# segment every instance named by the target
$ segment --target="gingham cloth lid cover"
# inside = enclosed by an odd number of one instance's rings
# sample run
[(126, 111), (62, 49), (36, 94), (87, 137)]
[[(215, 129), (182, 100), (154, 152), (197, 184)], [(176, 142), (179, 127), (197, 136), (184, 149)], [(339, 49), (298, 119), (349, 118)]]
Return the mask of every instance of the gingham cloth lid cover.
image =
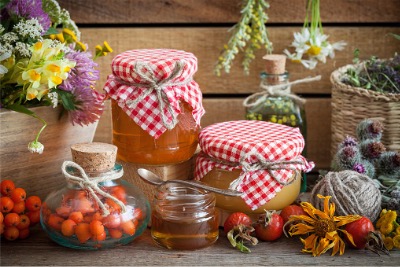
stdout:
[[(163, 96), (170, 104), (171, 109), (167, 109), (168, 105), (163, 103), (166, 120), (170, 124), (172, 121), (171, 111), (175, 117), (182, 112), (178, 101), (183, 100), (192, 107), (192, 115), (198, 125), (200, 125), (200, 119), (204, 113), (204, 109), (202, 105), (202, 94), (197, 83), (192, 78), (193, 74), (197, 71), (197, 58), (191, 53), (179, 50), (161, 49), (141, 49), (127, 51), (116, 56), (113, 60), (111, 66), (112, 70), (112, 74), (108, 76), (104, 89), (112, 99), (116, 100), (118, 104), (124, 111), (131, 118), (143, 129), (156, 139), (168, 129), (163, 122), (160, 110), (160, 105), (156, 91), (149, 87), (149, 79), (155, 81), (155, 83), (161, 85), (167, 80), (169, 81), (162, 86)], [(149, 93), (143, 100), (133, 105), (128, 105), (128, 102), (140, 98), (141, 94)]]
[[(314, 166), (314, 162), (308, 162), (301, 154), (305, 144), (304, 139), (298, 128), (294, 128), (287, 126), (263, 121), (249, 120), (241, 120), (218, 123), (205, 127), (201, 132), (199, 138), (199, 144), (202, 151), (196, 160), (195, 179), (200, 180), (210, 171), (214, 168), (219, 168), (231, 171), (237, 169), (243, 169), (240, 176), (242, 179), (235, 189), (245, 193), (241, 197), (249, 207), (254, 210), (265, 204), (270, 200), (282, 189), (283, 185), (276, 180), (279, 180), (284, 183), (289, 182), (293, 176), (295, 170), (300, 170), (306, 172), (310, 171)], [(297, 161), (301, 163), (296, 163), (284, 165), (285, 169), (271, 170), (272, 176), (269, 170), (253, 168), (251, 167), (262, 161), (266, 162), (287, 161)]]

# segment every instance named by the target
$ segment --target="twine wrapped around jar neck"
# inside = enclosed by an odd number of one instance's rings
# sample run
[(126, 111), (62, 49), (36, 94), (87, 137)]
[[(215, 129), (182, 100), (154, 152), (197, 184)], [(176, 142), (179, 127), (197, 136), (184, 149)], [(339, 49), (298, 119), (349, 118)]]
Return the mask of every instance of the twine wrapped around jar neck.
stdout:
[[(156, 78), (154, 70), (150, 66), (149, 64), (141, 62), (137, 62), (134, 66), (135, 73), (144, 80), (148, 82), (148, 84), (129, 82), (118, 79), (119, 83), (140, 88), (147, 88), (136, 99), (132, 100), (127, 100), (126, 105), (131, 109), (135, 109), (139, 103), (145, 99), (149, 95), (155, 91), (157, 99), (159, 105), (159, 109), (161, 116), (162, 121), (164, 126), (169, 130), (173, 129), (177, 123), (177, 116), (173, 110), (171, 105), (165, 92), (164, 93), (164, 88), (169, 87), (180, 86), (184, 86), (188, 84), (193, 80), (191, 76), (182, 81), (178, 82), (173, 82), (172, 80), (178, 77), (182, 74), (184, 67), (184, 63), (180, 61), (176, 61), (175, 66), (170, 76), (163, 80), (159, 80)], [(171, 116), (171, 122), (168, 122), (167, 115), (164, 111), (165, 104), (167, 107), (167, 109)], [(150, 76), (149, 77), (144, 70), (145, 68)]]
[[(252, 172), (260, 170), (264, 170), (268, 172), (270, 176), (280, 184), (284, 186), (288, 185), (292, 183), (297, 179), (297, 174), (294, 178), (287, 182), (284, 182), (275, 175), (272, 171), (281, 170), (287, 170), (298, 171), (295, 167), (289, 165), (293, 164), (306, 165), (302, 160), (296, 158), (291, 160), (286, 160), (268, 161), (261, 157), (259, 153), (250, 152), (241, 157), (240, 161), (237, 163), (216, 159), (212, 157), (207, 155), (206, 157), (212, 161), (229, 166), (234, 167), (241, 167), (242, 171), (239, 177), (230, 183), (229, 189), (236, 190), (240, 184), (244, 181), (247, 172)], [(257, 161), (253, 163), (249, 163), (247, 159), (254, 157), (253, 156), (257, 158)]]
[[(123, 202), (111, 195), (105, 192), (99, 188), (98, 184), (102, 182), (110, 181), (118, 179), (123, 176), (123, 170), (117, 173), (112, 173), (108, 175), (100, 177), (91, 177), (89, 178), (84, 169), (78, 164), (74, 162), (70, 161), (64, 161), (62, 168), (62, 172), (66, 179), (68, 183), (79, 185), (82, 189), (87, 189), (92, 197), (97, 203), (102, 210), (103, 217), (110, 214), (110, 212), (99, 198), (96, 193), (101, 195), (106, 198), (113, 200), (116, 204), (120, 206), (123, 214), (126, 210), (126, 207)], [(70, 174), (67, 170), (68, 167), (72, 167), (76, 169), (81, 173), (81, 177)]]
[(247, 97), (243, 102), (243, 106), (246, 108), (254, 107), (264, 102), (270, 96), (276, 96), (287, 97), (294, 101), (298, 105), (301, 107), (305, 105), (306, 100), (292, 93), (291, 92), (291, 86), (297, 84), (304, 83), (321, 80), (321, 75), (313, 77), (309, 77), (291, 82), (275, 85), (268, 85), (263, 82), (263, 80), (260, 84), (260, 88), (264, 91), (255, 93)]

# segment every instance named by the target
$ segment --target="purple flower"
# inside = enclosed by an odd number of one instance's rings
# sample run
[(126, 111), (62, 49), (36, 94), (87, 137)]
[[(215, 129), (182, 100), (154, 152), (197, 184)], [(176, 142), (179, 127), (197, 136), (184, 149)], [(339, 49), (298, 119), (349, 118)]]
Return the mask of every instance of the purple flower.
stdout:
[(357, 146), (357, 142), (356, 139), (350, 136), (345, 136), (347, 137), (343, 140), (342, 145), (344, 147), (353, 146)]
[(361, 174), (365, 174), (366, 171), (364, 165), (360, 163), (356, 163), (353, 167), (353, 170)]
[(59, 88), (63, 90), (72, 92), (76, 88), (83, 88), (87, 87), (89, 88), (94, 87), (95, 83), (99, 78), (99, 71), (95, 69), (99, 65), (93, 61), (90, 52), (84, 52), (72, 50), (66, 54), (66, 58), (72, 61), (76, 62), (76, 66), (71, 70), (68, 77), (59, 87)]
[(78, 124), (82, 126), (87, 125), (96, 121), (99, 119), (103, 111), (103, 107), (104, 95), (97, 92), (89, 87), (77, 87), (72, 91), (74, 98), (75, 109), (69, 111), (72, 122), (73, 125)]
[(51, 21), (48, 15), (42, 8), (42, 0), (12, 0), (7, 4), (6, 9), (10, 17), (17, 16), (22, 17), (28, 19), (36, 18), (42, 26), (45, 33), (49, 29), (51, 25)]

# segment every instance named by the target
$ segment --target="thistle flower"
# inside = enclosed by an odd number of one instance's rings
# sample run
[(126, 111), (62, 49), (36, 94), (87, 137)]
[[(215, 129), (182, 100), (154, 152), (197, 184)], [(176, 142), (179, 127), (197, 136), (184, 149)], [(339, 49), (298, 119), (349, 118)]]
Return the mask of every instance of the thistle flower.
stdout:
[(339, 149), (345, 147), (356, 147), (358, 144), (357, 140), (354, 138), (350, 136), (346, 136), (346, 137), (339, 145)]
[(396, 174), (399, 178), (400, 176), (400, 152), (388, 151), (387, 152), (383, 152), (377, 161), (377, 170), (379, 174), (386, 175), (394, 175)]
[(364, 119), (366, 120), (363, 120), (357, 125), (356, 130), (357, 137), (360, 141), (364, 141), (365, 140), (370, 139), (378, 141), (381, 139), (383, 130), (383, 126), (381, 122), (377, 120), (368, 119)]
[(361, 174), (365, 174), (366, 172), (366, 170), (363, 164), (359, 163), (357, 163), (353, 166), (353, 170)]
[(335, 171), (339, 171), (348, 169), (352, 169), (353, 167), (356, 163), (361, 161), (360, 153), (357, 146), (347, 146), (338, 150), (338, 151), (335, 155), (332, 164), (332, 169)]
[(363, 158), (371, 160), (375, 160), (379, 158), (382, 153), (386, 151), (386, 149), (384, 145), (380, 142), (379, 142), (372, 140), (368, 139), (366, 140), (361, 142), (360, 145), (360, 151), (362, 155)]
[(343, 254), (345, 250), (345, 244), (339, 235), (339, 232), (346, 236), (349, 241), (355, 246), (352, 235), (340, 227), (362, 218), (358, 215), (335, 216), (335, 203), (329, 203), (330, 196), (323, 196), (319, 194), (317, 196), (324, 201), (323, 203), (324, 211), (315, 208), (310, 202), (301, 202), (300, 205), (307, 214), (307, 215), (291, 215), (287, 223), (292, 225), (289, 230), (290, 236), (297, 235), (302, 235), (309, 234), (305, 239), (301, 238), (300, 239), (304, 245), (302, 252), (310, 253), (314, 256), (319, 256), (332, 248), (332, 257), (339, 252), (339, 256)]

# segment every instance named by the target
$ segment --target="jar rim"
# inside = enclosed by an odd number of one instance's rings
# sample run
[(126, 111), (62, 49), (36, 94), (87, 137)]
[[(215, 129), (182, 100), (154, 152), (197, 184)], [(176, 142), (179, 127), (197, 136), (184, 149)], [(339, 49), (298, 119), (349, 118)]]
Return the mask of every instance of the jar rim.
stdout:
[[(107, 171), (95, 171), (97, 172), (91, 171), (86, 171), (85, 169), (85, 173), (91, 178), (98, 178), (113, 175), (123, 172), (123, 168), (121, 164), (117, 163), (115, 163), (113, 168)], [(80, 172), (78, 169), (71, 166), (68, 166), (66, 169), (67, 173), (73, 175), (77, 176), (81, 176)]]

